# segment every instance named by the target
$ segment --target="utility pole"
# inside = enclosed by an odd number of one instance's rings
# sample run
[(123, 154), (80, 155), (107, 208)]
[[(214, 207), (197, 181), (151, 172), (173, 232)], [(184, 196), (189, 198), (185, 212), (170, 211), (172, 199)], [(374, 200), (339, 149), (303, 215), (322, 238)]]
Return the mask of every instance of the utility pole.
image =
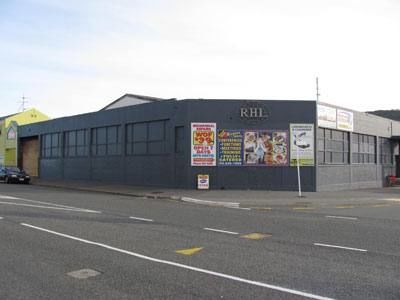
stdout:
[(319, 78), (317, 76), (316, 79), (316, 98), (318, 103), (319, 101), (319, 95), (320, 97), (319, 88), (319, 81), (318, 83)]

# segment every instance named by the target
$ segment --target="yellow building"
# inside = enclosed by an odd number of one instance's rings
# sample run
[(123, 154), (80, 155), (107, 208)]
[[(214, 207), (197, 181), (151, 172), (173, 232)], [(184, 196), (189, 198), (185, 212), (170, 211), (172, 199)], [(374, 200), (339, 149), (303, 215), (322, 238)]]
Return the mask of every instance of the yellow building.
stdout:
[(41, 112), (33, 108), (22, 112), (11, 115), (0, 117), (0, 165), (11, 166), (17, 166), (18, 162), (18, 143), (17, 145), (18, 137), (18, 126), (28, 124), (49, 120), (50, 118)]

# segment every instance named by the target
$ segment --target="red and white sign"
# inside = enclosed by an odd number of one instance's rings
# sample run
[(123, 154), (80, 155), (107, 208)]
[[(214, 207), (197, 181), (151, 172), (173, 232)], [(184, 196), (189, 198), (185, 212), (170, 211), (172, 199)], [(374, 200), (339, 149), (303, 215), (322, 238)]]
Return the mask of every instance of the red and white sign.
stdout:
[(198, 177), (197, 188), (200, 189), (209, 189), (209, 175), (207, 174), (199, 174), (197, 175)]
[(191, 166), (216, 166), (216, 123), (191, 123)]

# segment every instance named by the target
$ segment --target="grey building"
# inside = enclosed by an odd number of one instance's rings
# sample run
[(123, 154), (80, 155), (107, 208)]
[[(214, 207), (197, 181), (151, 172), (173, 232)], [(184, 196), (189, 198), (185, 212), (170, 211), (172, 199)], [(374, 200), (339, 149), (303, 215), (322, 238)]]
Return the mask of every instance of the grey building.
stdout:
[(23, 126), (19, 128), (20, 165), (24, 167), (34, 165), (29, 161), (37, 159), (39, 177), (46, 179), (91, 180), (117, 182), (125, 184), (194, 189), (197, 185), (197, 174), (209, 174), (210, 189), (242, 189), (297, 190), (297, 161), (300, 165), (303, 191), (348, 189), (384, 186), (387, 175), (399, 173), (399, 154), (400, 122), (312, 101), (259, 100), (165, 99), (133, 95), (125, 95), (100, 111)]

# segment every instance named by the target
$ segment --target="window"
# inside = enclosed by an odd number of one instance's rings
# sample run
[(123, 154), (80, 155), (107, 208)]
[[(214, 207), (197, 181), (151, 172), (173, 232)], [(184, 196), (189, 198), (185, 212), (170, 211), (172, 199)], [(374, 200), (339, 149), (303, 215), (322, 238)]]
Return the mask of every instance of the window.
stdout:
[(161, 121), (156, 121), (126, 124), (126, 154), (130, 155), (163, 154), (166, 153), (166, 119)]
[(386, 138), (379, 138), (380, 144), (380, 163), (383, 164), (393, 164), (393, 151), (390, 139)]
[(15, 140), (16, 138), (16, 130), (12, 127), (10, 127), (7, 133), (7, 139), (10, 140)]
[(374, 136), (354, 133), (352, 135), (352, 162), (358, 164), (372, 164), (376, 163), (376, 139)]
[(121, 155), (121, 139), (120, 126), (109, 126), (107, 127), (101, 127), (92, 129), (92, 155), (96, 156), (115, 155)]
[(42, 135), (41, 140), (41, 156), (44, 158), (60, 157), (61, 155), (61, 146), (60, 133), (50, 133), (52, 134), (48, 134)]
[(180, 127), (175, 127), (175, 153), (184, 153), (184, 127), (182, 126), (178, 126)]
[(88, 154), (88, 130), (82, 129), (84, 130), (80, 130), (68, 131), (64, 133), (64, 153), (65, 157), (87, 156)]
[(318, 158), (318, 164), (349, 164), (349, 133), (347, 132), (329, 129), (322, 128), (318, 128), (317, 134)]

